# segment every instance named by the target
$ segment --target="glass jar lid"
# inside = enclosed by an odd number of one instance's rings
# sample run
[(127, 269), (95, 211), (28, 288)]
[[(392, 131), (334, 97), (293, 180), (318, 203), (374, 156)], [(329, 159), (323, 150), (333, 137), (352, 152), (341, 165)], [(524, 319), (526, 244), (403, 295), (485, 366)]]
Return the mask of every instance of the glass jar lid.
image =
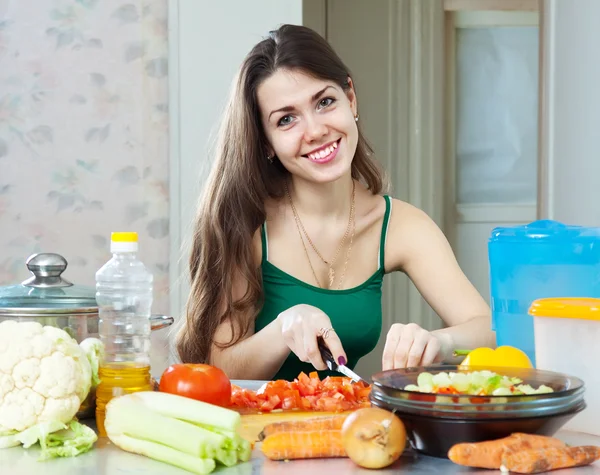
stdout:
[(73, 284), (61, 276), (67, 266), (67, 261), (62, 255), (51, 253), (41, 253), (30, 256), (26, 261), (26, 266), (33, 276), (17, 285), (0, 287), (0, 314), (19, 314), (25, 311), (29, 313), (57, 314), (74, 313), (86, 313), (97, 312), (97, 305), (94, 288)]

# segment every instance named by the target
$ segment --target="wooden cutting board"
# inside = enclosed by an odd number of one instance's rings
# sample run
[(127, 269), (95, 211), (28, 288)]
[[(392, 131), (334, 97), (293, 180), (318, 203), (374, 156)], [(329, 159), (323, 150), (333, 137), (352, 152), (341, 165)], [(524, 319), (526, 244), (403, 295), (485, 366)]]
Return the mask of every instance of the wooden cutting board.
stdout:
[(258, 441), (258, 437), (260, 433), (266, 425), (275, 422), (279, 422), (296, 421), (320, 417), (328, 417), (343, 414), (347, 414), (353, 411), (347, 411), (342, 413), (311, 411), (280, 411), (278, 412), (241, 414), (241, 427), (239, 431), (240, 435), (250, 442), (253, 443)]

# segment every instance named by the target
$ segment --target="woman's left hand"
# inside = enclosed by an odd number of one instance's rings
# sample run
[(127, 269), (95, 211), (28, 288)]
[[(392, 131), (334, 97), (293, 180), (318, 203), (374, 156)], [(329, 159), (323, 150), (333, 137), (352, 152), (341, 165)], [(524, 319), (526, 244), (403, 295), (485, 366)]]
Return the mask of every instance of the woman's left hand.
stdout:
[(444, 358), (449, 342), (445, 342), (441, 335), (436, 335), (424, 329), (415, 323), (405, 324), (396, 323), (391, 326), (387, 336), (382, 359), (382, 370), (401, 368), (423, 366), (427, 366), (440, 361)]

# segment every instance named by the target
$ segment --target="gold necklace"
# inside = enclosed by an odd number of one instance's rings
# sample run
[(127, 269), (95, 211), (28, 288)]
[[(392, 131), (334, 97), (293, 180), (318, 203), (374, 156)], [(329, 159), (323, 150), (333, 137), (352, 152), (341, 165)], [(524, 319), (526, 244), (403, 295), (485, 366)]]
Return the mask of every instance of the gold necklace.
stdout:
[(341, 289), (345, 276), (349, 260), (353, 242), (353, 238), (355, 234), (355, 228), (356, 230), (355, 221), (355, 208), (353, 208), (352, 222), (353, 226), (352, 232), (350, 236), (350, 240), (344, 264), (343, 270), (338, 286), (338, 290)]
[(329, 270), (328, 274), (329, 278), (329, 288), (332, 288), (335, 280), (335, 271), (333, 267), (336, 260), (347, 238), (352, 227), (352, 232), (348, 249), (346, 255), (346, 259), (344, 264), (342, 276), (338, 285), (338, 289), (340, 289), (344, 279), (351, 250), (353, 239), (355, 232), (355, 183), (353, 179), (352, 198), (349, 219), (346, 231), (341, 241), (331, 262), (325, 260), (310, 238), (301, 221), (295, 207), (286, 183), (284, 183), (286, 192), (295, 218), (297, 228), (300, 235), (302, 244), (313, 275), (319, 287), (322, 287), (314, 269), (304, 242), (302, 234), (304, 235), (315, 252), (324, 263), (328, 266)]

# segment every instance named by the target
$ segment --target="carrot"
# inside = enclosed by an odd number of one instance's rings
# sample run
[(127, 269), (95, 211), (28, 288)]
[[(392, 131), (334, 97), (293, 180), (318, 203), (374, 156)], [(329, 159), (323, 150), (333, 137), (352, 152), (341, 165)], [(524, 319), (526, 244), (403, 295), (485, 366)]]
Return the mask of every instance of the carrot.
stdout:
[(547, 436), (522, 433), (514, 433), (509, 437), (512, 437), (514, 442), (508, 445), (505, 449), (505, 453), (508, 452), (520, 450), (537, 449), (560, 447), (565, 447), (568, 445), (556, 438)]
[(539, 449), (557, 447), (559, 448), (567, 446), (561, 441), (551, 437), (529, 434), (515, 433), (505, 438), (475, 443), (462, 443), (454, 445), (448, 452), (448, 458), (453, 462), (459, 465), (478, 468), (499, 469), (501, 465), (503, 456), (518, 450)]
[(265, 426), (259, 435), (259, 440), (263, 440), (268, 436), (279, 432), (302, 431), (336, 430), (341, 430), (343, 423), (347, 417), (347, 413), (342, 415), (338, 415), (326, 417), (317, 417), (304, 420), (292, 420), (270, 423)]
[(590, 464), (600, 459), (600, 447), (592, 446), (580, 446), (578, 447), (555, 447), (543, 449), (539, 449), (527, 450), (508, 454), (503, 458), (501, 470), (524, 474), (531, 474), (566, 468), (578, 467)]
[(341, 430), (315, 430), (317, 431), (293, 432), (280, 432), (269, 435), (263, 441), (261, 445), (261, 450), (266, 457), (272, 460), (286, 460), (337, 457), (346, 457), (346, 453), (342, 441)]

